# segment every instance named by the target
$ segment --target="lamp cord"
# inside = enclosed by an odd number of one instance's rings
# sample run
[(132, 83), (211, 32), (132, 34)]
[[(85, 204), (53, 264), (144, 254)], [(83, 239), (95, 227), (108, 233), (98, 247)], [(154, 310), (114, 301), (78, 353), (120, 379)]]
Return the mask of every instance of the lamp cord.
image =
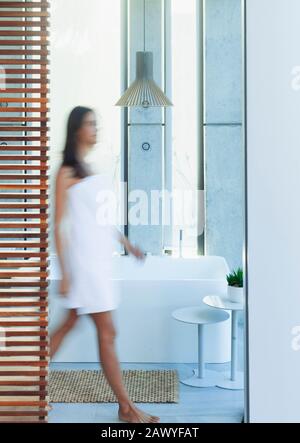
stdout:
[(144, 0), (144, 8), (143, 12), (144, 18), (144, 53), (146, 50), (146, 0)]

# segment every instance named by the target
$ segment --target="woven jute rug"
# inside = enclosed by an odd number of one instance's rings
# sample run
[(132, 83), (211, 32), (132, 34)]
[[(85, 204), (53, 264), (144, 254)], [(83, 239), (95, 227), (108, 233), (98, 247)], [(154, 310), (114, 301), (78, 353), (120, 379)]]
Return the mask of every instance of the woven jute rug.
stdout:
[[(53, 370), (49, 372), (49, 400), (53, 403), (97, 403), (118, 402), (106, 379), (102, 370)], [(130, 398), (133, 402), (158, 403), (178, 403), (178, 374), (177, 370), (122, 370), (122, 377)]]

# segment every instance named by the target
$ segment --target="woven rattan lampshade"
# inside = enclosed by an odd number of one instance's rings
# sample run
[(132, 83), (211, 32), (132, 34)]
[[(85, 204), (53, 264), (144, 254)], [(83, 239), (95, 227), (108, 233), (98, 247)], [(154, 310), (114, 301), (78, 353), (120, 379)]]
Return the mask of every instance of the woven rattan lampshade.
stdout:
[(119, 100), (116, 104), (116, 106), (129, 107), (166, 107), (173, 105), (163, 92), (158, 86), (153, 79), (153, 52), (136, 52), (136, 79)]

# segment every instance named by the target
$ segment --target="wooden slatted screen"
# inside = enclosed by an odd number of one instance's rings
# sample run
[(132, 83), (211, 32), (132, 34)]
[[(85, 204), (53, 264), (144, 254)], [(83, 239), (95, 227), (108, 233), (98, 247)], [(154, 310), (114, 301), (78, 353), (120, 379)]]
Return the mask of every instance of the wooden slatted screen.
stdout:
[(48, 246), (48, 130), (48, 30), (49, 4), (45, 1), (0, 1), (0, 155), (0, 351), (0, 422), (47, 422), (48, 401), (47, 394), (48, 354)]

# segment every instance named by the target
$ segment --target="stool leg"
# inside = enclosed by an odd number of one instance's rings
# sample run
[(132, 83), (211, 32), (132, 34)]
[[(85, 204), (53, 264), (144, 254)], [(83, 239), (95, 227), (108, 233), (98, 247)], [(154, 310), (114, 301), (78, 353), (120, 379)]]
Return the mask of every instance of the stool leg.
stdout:
[(237, 333), (238, 323), (237, 312), (233, 310), (232, 315), (232, 332), (231, 353), (231, 380), (234, 381), (236, 380), (237, 364)]
[(231, 342), (231, 368), (230, 373), (225, 375), (223, 380), (216, 386), (226, 389), (236, 390), (240, 390), (244, 389), (244, 376), (243, 372), (237, 370), (237, 348), (238, 342), (237, 344), (238, 332), (238, 316), (237, 311), (232, 311), (232, 319)]
[(202, 388), (215, 386), (219, 380), (220, 376), (217, 372), (209, 370), (205, 370), (204, 353), (204, 325), (198, 323), (198, 363), (197, 368), (193, 370), (194, 374), (193, 376), (183, 380), (180, 380), (182, 383), (189, 386)]
[(203, 343), (204, 345), (203, 329), (203, 325), (199, 324), (198, 325), (198, 373), (197, 377), (203, 380), (205, 371), (204, 356), (204, 348)]

